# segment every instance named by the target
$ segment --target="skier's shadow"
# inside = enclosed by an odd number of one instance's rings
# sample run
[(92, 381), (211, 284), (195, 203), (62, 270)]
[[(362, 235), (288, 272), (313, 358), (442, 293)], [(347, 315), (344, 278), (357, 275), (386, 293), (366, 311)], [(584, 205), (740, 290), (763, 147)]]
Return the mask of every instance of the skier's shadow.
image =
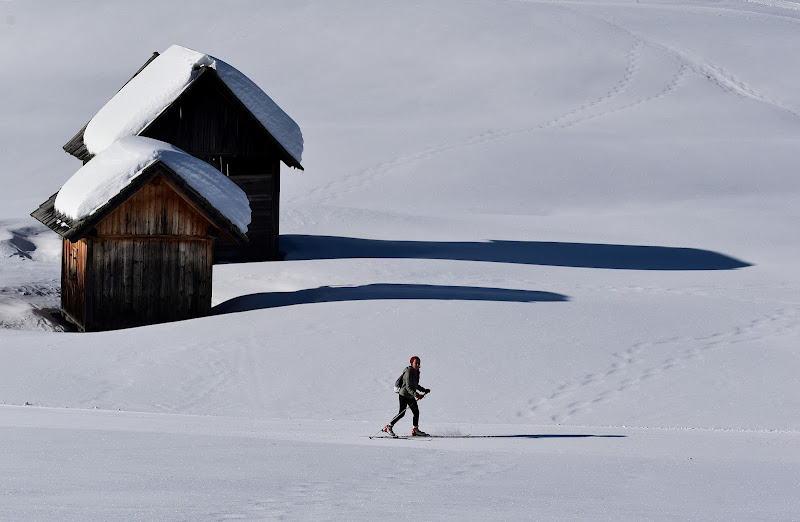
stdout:
[(605, 435), (583, 434), (516, 434), (514, 435), (452, 435), (432, 436), (436, 438), (469, 439), (484, 438), (514, 438), (535, 439), (558, 438), (626, 438), (626, 435)]

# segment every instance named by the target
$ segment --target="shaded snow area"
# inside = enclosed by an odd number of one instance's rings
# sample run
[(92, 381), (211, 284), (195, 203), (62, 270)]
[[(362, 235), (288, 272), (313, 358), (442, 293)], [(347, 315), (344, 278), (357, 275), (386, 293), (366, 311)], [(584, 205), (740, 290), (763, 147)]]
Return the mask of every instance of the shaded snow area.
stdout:
[(122, 137), (137, 135), (145, 129), (191, 85), (204, 66), (215, 69), (223, 81), (261, 123), (297, 161), (301, 161), (303, 146), (302, 134), (298, 125), (260, 88), (250, 79), (232, 66), (211, 56), (177, 45), (172, 45), (157, 57), (132, 79), (110, 100), (106, 103), (87, 125), (84, 135), (84, 142), (90, 154), (98, 154)]
[(145, 170), (156, 162), (161, 161), (169, 167), (245, 234), (251, 219), (249, 202), (244, 191), (210, 164), (196, 158), (169, 144), (153, 139), (129, 135), (115, 142), (81, 168), (64, 184), (55, 200), (55, 210), (73, 219), (81, 219), (91, 215), (101, 208), (124, 189)]
[[(90, 2), (80, 8), (58, 2), (0, 2), (0, 49), (0, 68), (12, 81), (0, 83), (1, 142), (4, 153), (0, 213), (0, 520), (366, 520), (405, 517), (426, 520), (794, 520), (800, 512), (800, 247), (796, 226), (800, 219), (800, 15), (795, 2), (730, 0), (532, 1), (445, 0), (419, 5), (381, 0), (239, 2), (221, 9), (217, 2)], [(125, 330), (85, 334), (61, 332), (49, 311), (60, 303), (61, 239), (27, 215), (62, 186), (63, 207), (80, 216), (116, 193), (157, 156), (202, 180), (206, 168), (167, 145), (123, 137), (70, 178), (80, 165), (60, 148), (155, 48), (177, 61), (99, 127), (112, 141), (157, 115), (158, 107), (192, 81), (194, 65), (212, 66), (234, 86), (220, 60), (171, 45), (175, 41), (227, 57), (303, 122), (305, 172), (283, 168), (280, 201), (283, 261), (215, 265), (210, 317)], [(392, 384), (414, 354), (422, 359), (420, 384), (433, 391), (420, 402), (420, 425), (433, 439), (372, 439), (398, 410)], [(407, 437), (413, 422), (407, 413), (394, 430)], [(141, 113), (129, 109), (152, 95), (153, 106)], [(139, 123), (111, 128), (130, 115)], [(53, 60), (53, 51), (81, 60)]]

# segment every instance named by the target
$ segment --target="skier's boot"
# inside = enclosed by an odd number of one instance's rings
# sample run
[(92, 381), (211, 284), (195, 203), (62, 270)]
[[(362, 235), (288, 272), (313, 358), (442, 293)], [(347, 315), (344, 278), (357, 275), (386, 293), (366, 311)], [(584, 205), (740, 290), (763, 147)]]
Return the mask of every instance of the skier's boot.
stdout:
[(411, 435), (414, 436), (423, 436), (425, 437), (430, 436), (430, 435), (418, 429), (420, 428), (416, 427), (413, 427)]
[(397, 436), (394, 432), (391, 424), (389, 424), (382, 430), (385, 432), (390, 436), (396, 438)]

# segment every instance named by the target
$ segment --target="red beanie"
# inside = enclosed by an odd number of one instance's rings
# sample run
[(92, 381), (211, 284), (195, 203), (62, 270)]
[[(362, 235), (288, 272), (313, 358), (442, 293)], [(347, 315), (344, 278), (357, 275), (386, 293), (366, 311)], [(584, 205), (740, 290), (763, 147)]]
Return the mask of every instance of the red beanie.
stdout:
[(415, 356), (413, 356), (410, 360), (410, 364), (414, 365), (413, 364), (415, 359), (419, 361), (420, 359), (419, 357)]

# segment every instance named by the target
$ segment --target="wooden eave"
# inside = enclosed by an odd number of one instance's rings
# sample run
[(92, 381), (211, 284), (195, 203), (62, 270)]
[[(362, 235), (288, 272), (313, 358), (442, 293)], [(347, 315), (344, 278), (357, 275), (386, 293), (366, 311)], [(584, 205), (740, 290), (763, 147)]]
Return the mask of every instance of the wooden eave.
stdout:
[[(55, 200), (59, 192), (57, 192), (50, 197), (50, 198), (40, 205), (38, 209), (32, 212), (30, 215), (58, 234), (62, 236), (72, 228), (72, 221), (59, 213), (55, 210)], [(62, 227), (59, 223), (59, 221), (66, 223), (69, 227)]]
[(89, 153), (83, 140), (84, 134), (88, 125), (88, 122), (75, 136), (62, 147), (65, 151), (85, 163), (89, 161), (93, 156)]
[[(91, 215), (78, 220), (74, 220), (62, 214), (55, 209), (55, 201), (58, 193), (54, 194), (30, 215), (64, 238), (71, 241), (76, 241), (87, 235), (94, 227), (157, 175), (162, 175), (181, 197), (221, 232), (223, 236), (235, 243), (246, 243), (250, 240), (242, 231), (192, 187), (178, 174), (163, 162), (159, 160), (147, 168), (126, 187)], [(62, 222), (68, 226), (61, 226)]]
[[(200, 72), (176, 99), (171, 103), (163, 108), (160, 114), (138, 134), (143, 134), (160, 119), (160, 117), (178, 102), (183, 94), (193, 88), (202, 75), (212, 73), (220, 89), (224, 91), (240, 109), (245, 114), (260, 128), (264, 130), (269, 142), (279, 151), (280, 158), (286, 165), (301, 170), (305, 170), (302, 166), (269, 131), (244, 104), (219, 76), (214, 69), (206, 67), (200, 67)], [(84, 134), (89, 122), (69, 141), (62, 147), (65, 151), (86, 163), (94, 157), (87, 149), (84, 140)], [(152, 56), (119, 90), (123, 88), (155, 59), (160, 53), (154, 52)]]

